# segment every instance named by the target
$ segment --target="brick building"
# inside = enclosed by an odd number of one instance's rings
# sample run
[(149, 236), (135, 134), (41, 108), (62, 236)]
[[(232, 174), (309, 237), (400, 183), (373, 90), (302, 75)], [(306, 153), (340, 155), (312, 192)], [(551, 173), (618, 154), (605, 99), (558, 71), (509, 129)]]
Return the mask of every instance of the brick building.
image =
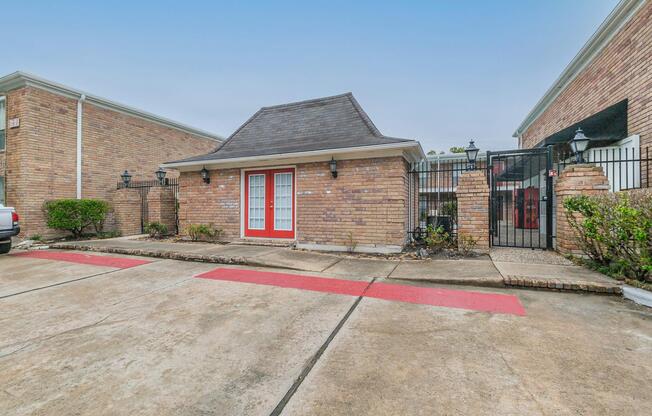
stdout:
[(550, 145), (565, 147), (578, 128), (582, 128), (591, 141), (589, 148), (630, 149), (646, 148), (652, 145), (652, 0), (622, 0), (610, 14), (527, 116), (514, 133), (520, 148), (530, 148)]
[(215, 149), (220, 143), (220, 137), (170, 120), (24, 73), (18, 72), (0, 78), (0, 203), (15, 207), (21, 216), (22, 236), (37, 234), (49, 236), (54, 234), (45, 227), (42, 206), (45, 201), (60, 198), (97, 198), (111, 201), (120, 173), (127, 169), (136, 179), (154, 179), (153, 173), (163, 161), (206, 153)]
[(416, 214), (416, 200), (409, 197), (410, 163), (419, 161), (425, 156), (418, 141), (388, 137), (381, 134), (351, 94), (342, 95), (262, 108), (238, 129), (215, 151), (201, 156), (165, 163), (164, 167), (180, 170), (180, 207), (179, 218), (182, 233), (189, 224), (212, 223), (222, 228), (227, 239), (277, 240), (296, 243), (298, 247), (318, 249), (381, 252), (400, 251), (407, 239), (409, 215)]

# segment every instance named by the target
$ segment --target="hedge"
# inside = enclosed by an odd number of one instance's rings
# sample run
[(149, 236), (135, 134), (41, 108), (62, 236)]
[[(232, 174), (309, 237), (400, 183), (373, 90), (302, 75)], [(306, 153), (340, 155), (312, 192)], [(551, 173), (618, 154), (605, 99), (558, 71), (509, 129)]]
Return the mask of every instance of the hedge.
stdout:
[(109, 209), (108, 203), (102, 200), (90, 199), (59, 199), (46, 202), (44, 205), (44, 209), (46, 217), (46, 223), (49, 228), (66, 231), (69, 231), (75, 238), (79, 238), (87, 227), (93, 226), (95, 233), (101, 232)]

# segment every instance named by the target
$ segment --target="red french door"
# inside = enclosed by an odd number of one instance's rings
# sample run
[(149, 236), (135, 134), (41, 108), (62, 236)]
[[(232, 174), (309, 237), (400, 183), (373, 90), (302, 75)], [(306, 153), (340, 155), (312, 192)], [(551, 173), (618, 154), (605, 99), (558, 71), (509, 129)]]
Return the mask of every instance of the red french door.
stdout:
[(295, 232), (294, 227), (295, 209), (294, 168), (285, 168), (283, 169), (275, 169), (248, 171), (245, 174), (245, 199), (244, 232), (247, 237), (282, 238), (294, 238)]

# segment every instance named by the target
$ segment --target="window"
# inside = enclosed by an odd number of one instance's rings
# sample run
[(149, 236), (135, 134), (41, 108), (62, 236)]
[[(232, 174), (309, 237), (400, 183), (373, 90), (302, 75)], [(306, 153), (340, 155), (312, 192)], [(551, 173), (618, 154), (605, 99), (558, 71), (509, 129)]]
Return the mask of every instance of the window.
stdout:
[(5, 190), (4, 177), (2, 176), (0, 176), (0, 205), (4, 205), (5, 203)]
[(0, 150), (4, 150), (5, 148), (5, 139), (6, 119), (6, 102), (4, 97), (0, 97)]

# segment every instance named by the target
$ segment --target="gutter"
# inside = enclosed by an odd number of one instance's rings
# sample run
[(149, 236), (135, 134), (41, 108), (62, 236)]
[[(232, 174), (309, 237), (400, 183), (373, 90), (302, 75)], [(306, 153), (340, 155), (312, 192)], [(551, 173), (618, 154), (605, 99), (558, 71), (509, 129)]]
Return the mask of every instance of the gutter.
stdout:
[(82, 144), (83, 136), (82, 138), (83, 116), (83, 103), (86, 99), (86, 97), (83, 93), (79, 98), (77, 102), (77, 120), (76, 143), (76, 198), (81, 200), (82, 196)]
[(621, 0), (567, 66), (553, 84), (545, 93), (511, 136), (518, 139), (555, 100), (565, 89), (598, 55), (641, 8), (648, 0)]

